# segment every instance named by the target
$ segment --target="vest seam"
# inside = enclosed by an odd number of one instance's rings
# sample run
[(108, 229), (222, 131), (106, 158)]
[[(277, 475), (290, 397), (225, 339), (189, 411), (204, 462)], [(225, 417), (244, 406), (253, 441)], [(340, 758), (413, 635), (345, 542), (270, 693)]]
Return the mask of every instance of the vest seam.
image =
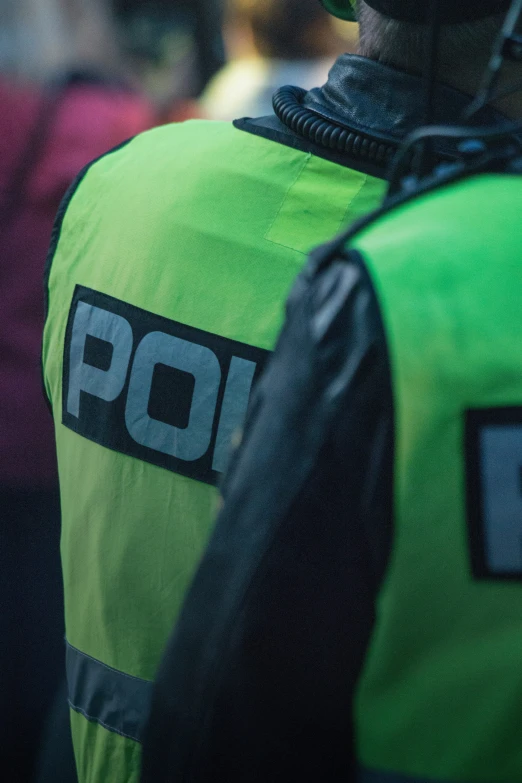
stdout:
[(90, 715), (83, 709), (74, 705), (70, 699), (68, 699), (68, 703), (70, 708), (78, 714), (82, 715), (86, 719), (90, 722), (95, 723), (102, 726), (106, 730), (119, 735), (123, 737), (134, 741), (138, 743), (141, 741), (137, 738), (120, 730), (110, 726), (98, 718)]
[(307, 254), (303, 251), (300, 251), (285, 244), (269, 238), (269, 234), (272, 230), (277, 221), (278, 218), (291, 190), (297, 182), (310, 161), (312, 154), (310, 153), (306, 153), (305, 159), (300, 166), (296, 175), (287, 188), (276, 213), (270, 225), (262, 238), (273, 244), (299, 253), (304, 256)]
[(356, 200), (367, 183), (368, 179), (368, 174), (364, 173), (362, 181), (356, 193), (353, 194), (347, 205), (344, 213), (337, 226), (336, 233), (340, 230), (342, 226), (345, 222), (349, 212), (355, 200)]

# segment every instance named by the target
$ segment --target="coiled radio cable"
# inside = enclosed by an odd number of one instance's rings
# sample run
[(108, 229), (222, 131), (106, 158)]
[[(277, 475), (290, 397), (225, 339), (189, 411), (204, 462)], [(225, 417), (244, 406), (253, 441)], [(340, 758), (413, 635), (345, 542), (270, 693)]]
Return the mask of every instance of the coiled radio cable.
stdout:
[(275, 114), (281, 122), (299, 136), (320, 146), (341, 154), (346, 154), (353, 158), (358, 158), (384, 167), (390, 162), (397, 150), (398, 145), (386, 143), (366, 134), (355, 131), (333, 120), (324, 117), (313, 110), (303, 106), (302, 102), (307, 90), (292, 86), (283, 86), (276, 91), (273, 97), (273, 106)]

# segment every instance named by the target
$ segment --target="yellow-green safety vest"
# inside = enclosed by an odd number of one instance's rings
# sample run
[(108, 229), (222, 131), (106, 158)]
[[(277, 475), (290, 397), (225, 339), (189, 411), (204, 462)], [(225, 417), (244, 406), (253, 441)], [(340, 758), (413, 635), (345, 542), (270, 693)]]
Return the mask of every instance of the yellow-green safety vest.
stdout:
[(54, 232), (47, 275), (48, 310), (43, 343), (44, 380), (55, 421), (63, 519), (62, 550), (66, 608), (67, 670), (74, 746), (80, 783), (136, 782), (139, 774), (141, 732), (147, 715), (151, 686), (162, 651), (208, 537), (216, 509), (216, 484), (224, 469), (232, 432), (241, 426), (252, 385), (276, 339), (282, 321), (284, 300), (310, 249), (377, 205), (385, 188), (384, 181), (307, 152), (241, 131), (230, 124), (193, 121), (151, 130), (108, 154), (84, 171), (64, 202)]
[(361, 253), (372, 280), (382, 314), (390, 358), (395, 416), (394, 500), (393, 544), (387, 572), (377, 602), (375, 628), (357, 692), (355, 716), (356, 749), (363, 783), (421, 783), (428, 781), (479, 783), (513, 783), (522, 779), (522, 663), (522, 358), (522, 177), (507, 174), (477, 176), (424, 196), (392, 212), (354, 238), (351, 247)]

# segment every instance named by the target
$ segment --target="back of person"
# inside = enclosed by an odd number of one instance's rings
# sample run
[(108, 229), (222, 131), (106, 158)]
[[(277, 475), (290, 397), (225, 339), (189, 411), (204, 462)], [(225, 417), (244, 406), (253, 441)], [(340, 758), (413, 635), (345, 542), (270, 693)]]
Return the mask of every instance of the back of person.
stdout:
[(54, 254), (48, 277), (49, 308), (44, 338), (44, 374), (55, 419), (64, 527), (62, 545), (66, 599), (69, 693), (80, 782), (138, 778), (141, 730), (147, 716), (150, 687), (164, 645), (209, 534), (217, 499), (215, 485), (223, 471), (232, 431), (241, 426), (253, 382), (273, 346), (282, 320), (284, 298), (310, 247), (378, 202), (385, 185), (382, 180), (292, 147), (247, 133), (227, 124), (194, 121), (149, 132), (101, 159), (83, 175), (56, 230)]
[[(522, 565), (520, 553), (520, 480), (522, 397), (518, 335), (522, 326), (520, 303), (522, 235), (516, 209), (522, 198), (522, 177), (509, 174), (489, 174), (464, 180), (406, 205), (355, 238), (351, 245), (367, 268), (378, 298), (390, 360), (394, 424), (394, 477), (393, 532), (384, 548), (388, 563), (374, 601), (379, 606), (354, 700), (358, 760), (365, 768), (432, 780), (513, 781), (522, 776), (522, 752), (517, 731), (522, 715), (522, 674), (518, 661), (522, 632), (520, 612)], [(383, 544), (387, 535), (382, 527), (375, 540)]]

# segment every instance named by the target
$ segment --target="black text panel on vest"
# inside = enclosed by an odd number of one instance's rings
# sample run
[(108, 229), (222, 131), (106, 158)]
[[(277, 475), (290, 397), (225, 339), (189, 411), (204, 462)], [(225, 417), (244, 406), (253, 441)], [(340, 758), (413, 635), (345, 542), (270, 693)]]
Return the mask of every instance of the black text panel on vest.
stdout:
[(474, 576), (483, 579), (511, 579), (522, 580), (522, 407), (500, 407), (470, 410), (466, 414), (465, 438), (467, 493), (467, 512), (471, 550), (471, 559)]
[(64, 356), (62, 423), (77, 433), (103, 446), (209, 484), (216, 484), (226, 466), (232, 434), (243, 425), (251, 390), (270, 353), (261, 349), (189, 326), (152, 313), (86, 287), (77, 286), (74, 291), (66, 332)]

